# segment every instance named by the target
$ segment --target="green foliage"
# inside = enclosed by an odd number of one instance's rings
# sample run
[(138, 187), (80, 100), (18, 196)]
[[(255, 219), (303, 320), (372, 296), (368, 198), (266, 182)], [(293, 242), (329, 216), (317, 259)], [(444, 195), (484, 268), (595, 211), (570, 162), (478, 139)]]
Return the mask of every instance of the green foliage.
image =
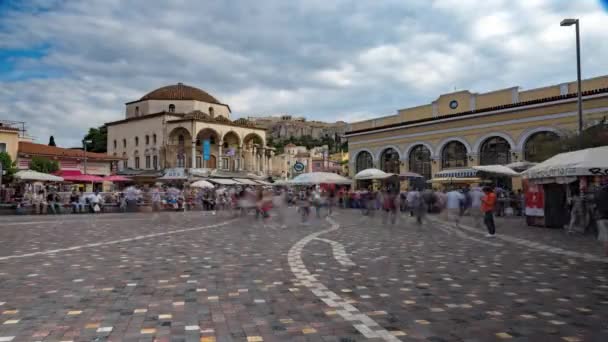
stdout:
[(276, 155), (284, 153), (284, 146), (290, 143), (294, 144), (298, 146), (306, 146), (308, 150), (314, 147), (327, 145), (330, 153), (339, 152), (341, 148), (343, 152), (345, 147), (347, 152), (348, 147), (347, 142), (340, 144), (336, 142), (334, 137), (323, 137), (320, 139), (314, 139), (309, 135), (299, 137), (291, 137), (288, 139), (278, 141), (274, 141), (271, 137), (267, 140), (267, 144), (275, 148), (276, 150)]
[(573, 134), (563, 137), (561, 137), (557, 140), (549, 139), (545, 141), (540, 141), (537, 153), (538, 156), (537, 161), (543, 161), (555, 155), (560, 153), (584, 149), (588, 148), (604, 146), (608, 145), (608, 125), (605, 120), (601, 123), (591, 127), (583, 131), (582, 135)]
[(16, 163), (16, 162), (12, 160), (11, 156), (6, 152), (0, 152), (0, 162), (2, 163), (3, 169), (5, 172), (5, 174), (0, 176), (3, 180), (3, 183), (12, 180), (12, 176), (17, 172)]
[(45, 173), (51, 173), (55, 172), (59, 170), (59, 164), (57, 161), (46, 159), (48, 158), (34, 156), (31, 161), (30, 164), (30, 169), (40, 172)]
[(107, 153), (107, 126), (102, 126), (98, 128), (90, 128), (86, 136), (85, 134), (84, 140), (90, 140), (93, 142), (86, 145), (88, 151), (100, 153)]
[(48, 146), (51, 146), (55, 147), (56, 145), (55, 141), (54, 136), (51, 135), (49, 141)]

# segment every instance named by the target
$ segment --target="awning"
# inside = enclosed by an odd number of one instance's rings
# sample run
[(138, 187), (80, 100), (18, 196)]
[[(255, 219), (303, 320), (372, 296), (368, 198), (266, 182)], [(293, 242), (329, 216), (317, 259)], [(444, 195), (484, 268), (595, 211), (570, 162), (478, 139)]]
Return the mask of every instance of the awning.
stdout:
[(460, 169), (449, 169), (441, 171), (435, 174), (434, 178), (459, 178), (476, 177), (477, 175), (477, 170), (470, 168), (464, 168)]
[(259, 184), (268, 186), (272, 186), (274, 184), (261, 180), (255, 180), (255, 182), (259, 183)]
[(240, 178), (233, 179), (239, 183), (246, 185), (247, 185), (257, 186), (261, 184), (259, 184), (254, 181), (248, 179)]
[(112, 176), (107, 176), (103, 178), (104, 181), (109, 182), (126, 182), (131, 181), (131, 179), (123, 176), (117, 175), (110, 175)]
[(104, 181), (102, 177), (86, 174), (82, 174), (80, 170), (60, 170), (54, 174), (61, 177), (65, 180), (63, 181), (71, 182), (94, 183), (100, 183)]
[(439, 178), (434, 178), (430, 180), (427, 181), (427, 183), (446, 184), (454, 184), (473, 183), (481, 183), (483, 179), (475, 177), (468, 178), (448, 177), (441, 177)]
[(604, 176), (606, 168), (608, 170), (608, 146), (597, 147), (559, 154), (529, 169), (523, 173), (524, 177), (531, 179), (558, 177), (587, 176)]
[(209, 178), (208, 181), (216, 184), (225, 185), (236, 185), (240, 183), (238, 183), (231, 179), (215, 178)]
[(472, 168), (479, 171), (496, 174), (510, 176), (519, 176), (520, 174), (512, 169), (508, 167), (501, 165), (484, 165), (482, 166), (473, 166)]

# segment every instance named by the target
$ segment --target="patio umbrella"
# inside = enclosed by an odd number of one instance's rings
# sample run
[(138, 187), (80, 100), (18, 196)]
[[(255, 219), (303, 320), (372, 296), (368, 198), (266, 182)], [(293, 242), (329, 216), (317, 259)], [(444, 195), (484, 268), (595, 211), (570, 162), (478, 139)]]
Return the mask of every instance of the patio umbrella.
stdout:
[(385, 179), (395, 175), (391, 173), (387, 173), (381, 170), (373, 168), (371, 168), (363, 170), (356, 174), (354, 178), (357, 180), (364, 180)]
[(32, 170), (23, 170), (18, 172), (13, 176), (17, 179), (26, 181), (29, 180), (33, 181), (52, 182), (62, 182), (65, 180), (61, 177), (50, 174), (43, 173)]
[(191, 184), (190, 187), (207, 189), (211, 189), (215, 186), (211, 183), (205, 180), (200, 180)]
[(473, 169), (489, 173), (502, 175), (514, 177), (512, 176), (519, 176), (520, 174), (512, 169), (506, 166), (500, 165), (484, 165), (482, 166), (472, 166)]
[(289, 181), (289, 184), (304, 185), (329, 184), (350, 184), (353, 182), (347, 178), (333, 173), (325, 172), (312, 172), (308, 173), (302, 174), (296, 177)]

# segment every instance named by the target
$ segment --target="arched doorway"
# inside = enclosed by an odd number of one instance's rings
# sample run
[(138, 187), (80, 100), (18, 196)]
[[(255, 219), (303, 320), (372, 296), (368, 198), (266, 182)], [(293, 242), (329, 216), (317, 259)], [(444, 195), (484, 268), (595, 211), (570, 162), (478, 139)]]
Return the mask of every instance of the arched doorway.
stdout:
[(559, 140), (559, 135), (553, 132), (549, 131), (542, 131), (533, 134), (528, 138), (524, 144), (524, 160), (531, 162), (541, 162), (548, 158), (552, 156), (550, 152), (545, 150), (548, 145), (553, 143)]
[(445, 145), (442, 150), (442, 168), (454, 168), (465, 167), (468, 165), (467, 156), (467, 151), (466, 147), (462, 142), (458, 141), (451, 141)]
[(355, 163), (355, 169), (356, 173), (369, 168), (373, 168), (373, 159), (372, 154), (366, 151), (362, 151), (357, 154), (357, 155)]
[(216, 169), (217, 167), (217, 160), (216, 156), (212, 155), (210, 155), (209, 160), (207, 162), (207, 167), (212, 169)]
[(244, 155), (245, 165), (246, 169), (252, 171), (256, 172), (265, 170), (267, 166), (266, 152), (263, 148), (264, 146), (264, 142), (262, 138), (258, 134), (254, 133), (249, 133), (244, 137), (243, 142)]
[[(219, 147), (220, 135), (214, 129), (208, 128), (204, 128), (198, 132), (196, 139), (197, 151), (197, 167), (209, 168), (213, 169), (217, 168), (217, 162), (211, 162), (211, 158), (219, 153)], [(209, 141), (210, 150), (209, 153), (209, 160), (204, 160), (204, 141)]]
[(226, 168), (232, 171), (236, 171), (241, 170), (243, 166), (242, 162), (243, 158), (243, 151), (241, 151), (241, 141), (239, 136), (233, 131), (230, 131), (223, 135), (222, 142), (223, 143), (222, 150), (222, 154), (227, 158), (221, 162), (226, 164), (221, 167)]
[(386, 148), (382, 153), (380, 157), (380, 167), (384, 172), (398, 174), (400, 173), (400, 158), (399, 154), (395, 149), (391, 148)]
[(509, 142), (505, 139), (501, 137), (490, 137), (484, 141), (481, 145), (479, 153), (480, 154), (479, 165), (493, 165), (498, 164), (502, 165), (509, 164), (511, 159), (510, 151), (511, 149)]
[(420, 174), (427, 180), (431, 179), (432, 175), (431, 156), (431, 152), (426, 146), (422, 145), (415, 145), (411, 150), (408, 157), (409, 161), (409, 171)]
[(176, 167), (185, 168), (194, 167), (191, 165), (192, 149), (192, 138), (189, 131), (182, 126), (171, 131), (166, 149), (166, 159), (165, 164), (169, 167)]

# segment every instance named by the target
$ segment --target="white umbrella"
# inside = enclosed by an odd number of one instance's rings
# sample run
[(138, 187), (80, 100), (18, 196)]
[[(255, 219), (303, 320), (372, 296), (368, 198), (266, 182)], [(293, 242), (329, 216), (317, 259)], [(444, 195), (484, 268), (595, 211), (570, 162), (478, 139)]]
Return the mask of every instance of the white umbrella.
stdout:
[(472, 166), (473, 169), (485, 172), (490, 173), (509, 176), (519, 176), (520, 174), (512, 169), (506, 166), (500, 165), (484, 165), (482, 166)]
[(590, 148), (582, 150), (564, 153), (559, 154), (523, 172), (523, 176), (532, 179), (558, 177), (581, 176), (595, 176), (606, 175), (608, 168), (608, 146), (601, 146), (603, 147)]
[(23, 180), (39, 181), (48, 182), (62, 182), (65, 180), (61, 177), (49, 174), (39, 172), (32, 170), (23, 170), (17, 172), (14, 176), (16, 179)]
[(209, 189), (214, 188), (214, 185), (211, 183), (205, 180), (200, 180), (191, 184), (190, 187), (201, 188), (205, 189)]
[(351, 180), (342, 176), (333, 173), (325, 172), (312, 172), (310, 173), (305, 173), (298, 176), (289, 181), (290, 184), (303, 185), (329, 184), (350, 184), (353, 182)]
[(381, 170), (373, 168), (371, 168), (363, 170), (356, 174), (354, 178), (357, 180), (364, 180), (385, 179), (395, 175), (391, 173), (387, 173)]

